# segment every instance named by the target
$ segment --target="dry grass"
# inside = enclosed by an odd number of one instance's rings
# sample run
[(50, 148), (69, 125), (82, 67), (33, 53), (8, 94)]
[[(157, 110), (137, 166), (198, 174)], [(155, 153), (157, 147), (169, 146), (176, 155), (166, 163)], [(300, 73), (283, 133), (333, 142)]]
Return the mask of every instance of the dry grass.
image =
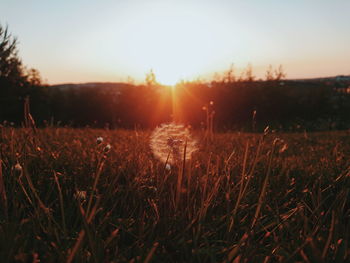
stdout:
[[(0, 252), (1, 262), (61, 262), (297, 262), (350, 262), (349, 240), (350, 234), (350, 132), (335, 132), (308, 134), (242, 134), (236, 133), (214, 134), (212, 141), (205, 139), (204, 134), (196, 133), (200, 148), (190, 161), (168, 170), (163, 163), (155, 160), (149, 148), (149, 132), (54, 128), (40, 129), (22, 129), (0, 128)], [(105, 141), (98, 146), (95, 139), (101, 135)], [(112, 145), (111, 150), (104, 149), (107, 142)]]

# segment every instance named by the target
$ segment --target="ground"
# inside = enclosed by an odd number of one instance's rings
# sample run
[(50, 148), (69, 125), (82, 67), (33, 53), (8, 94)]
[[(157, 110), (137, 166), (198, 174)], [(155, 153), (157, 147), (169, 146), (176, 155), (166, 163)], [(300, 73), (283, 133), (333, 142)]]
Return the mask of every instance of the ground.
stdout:
[(193, 136), (197, 141), (198, 150), (184, 163), (180, 161), (169, 166), (155, 158), (149, 145), (151, 131), (76, 129), (67, 128), (19, 129), (2, 127), (0, 131), (0, 202), (0, 255), (3, 262), (78, 262), (349, 262), (350, 212), (350, 131), (290, 134), (268, 132), (264, 134), (228, 133), (215, 133), (211, 139), (200, 131), (192, 131)]

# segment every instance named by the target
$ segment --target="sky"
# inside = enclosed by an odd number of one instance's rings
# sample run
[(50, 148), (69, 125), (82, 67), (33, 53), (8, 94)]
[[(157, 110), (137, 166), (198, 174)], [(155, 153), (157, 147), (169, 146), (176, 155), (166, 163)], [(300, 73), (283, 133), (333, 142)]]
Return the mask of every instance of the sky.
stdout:
[(161, 83), (170, 85), (180, 80), (204, 79), (212, 77), (214, 72), (222, 72), (234, 64), (237, 74), (250, 63), (256, 76), (262, 79), (269, 65), (276, 69), (281, 63), (288, 78), (307, 78), (350, 74), (350, 0), (295, 0), (291, 1), (269, 0), (116, 0), (62, 0), (58, 1), (36, 0), (0, 0), (0, 24), (4, 26), (8, 25), (9, 30), (19, 41), (18, 49), (24, 65), (39, 70), (44, 80), (49, 84), (91, 82), (113, 82), (130, 80), (143, 81), (147, 73), (152, 69)]

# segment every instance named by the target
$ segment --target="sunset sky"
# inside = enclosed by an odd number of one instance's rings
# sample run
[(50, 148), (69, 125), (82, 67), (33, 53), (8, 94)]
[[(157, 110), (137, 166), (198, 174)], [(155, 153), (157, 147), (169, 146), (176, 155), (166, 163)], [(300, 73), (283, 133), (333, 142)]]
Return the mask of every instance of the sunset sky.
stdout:
[(73, 82), (108, 81), (126, 81), (129, 75), (137, 81), (142, 81), (149, 70), (153, 69), (159, 81), (165, 84), (172, 84), (181, 79), (205, 78), (226, 69), (233, 63), (238, 71), (251, 63), (256, 76), (263, 77), (269, 64), (275, 67), (282, 63), (288, 78), (304, 78), (350, 74), (350, 0), (297, 0), (291, 1), (269, 0), (247, 0), (243, 1), (225, 0), (201, 0), (197, 1), (183, 0), (170, 1), (166, 0), (111, 0), (97, 1), (77, 0), (73, 1), (17, 0), (0, 0), (0, 22), (3, 26), (8, 25), (10, 32), (19, 39), (19, 51), (25, 65), (38, 69), (48, 84)]

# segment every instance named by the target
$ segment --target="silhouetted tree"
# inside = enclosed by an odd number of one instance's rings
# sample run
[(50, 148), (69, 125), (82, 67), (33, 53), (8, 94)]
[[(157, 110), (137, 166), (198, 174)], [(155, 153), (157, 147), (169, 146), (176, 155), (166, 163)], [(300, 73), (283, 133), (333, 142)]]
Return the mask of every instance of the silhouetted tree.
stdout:
[(18, 54), (17, 43), (17, 39), (10, 34), (7, 27), (0, 26), (0, 121), (7, 120), (19, 123), (23, 118), (23, 106), (24, 98), (28, 96), (31, 97), (32, 111), (39, 113), (39, 116), (44, 117), (48, 107), (48, 95), (45, 90), (41, 85), (41, 79), (39, 71), (32, 69), (26, 70), (22, 64), (22, 62)]
[(275, 80), (277, 80), (278, 81), (286, 78), (286, 73), (285, 73), (282, 65), (279, 65), (278, 69), (275, 70)]
[(272, 64), (271, 66), (270, 64), (265, 74), (265, 77), (266, 81), (270, 81), (274, 80), (274, 73), (272, 68)]
[(255, 76), (253, 74), (252, 64), (251, 66), (250, 62), (247, 66), (247, 67), (244, 72), (245, 77), (244, 80), (247, 81), (251, 82), (255, 80)]
[(159, 85), (159, 84), (156, 79), (156, 76), (152, 69), (151, 69), (149, 73), (146, 74), (145, 81), (147, 86), (155, 86)]
[[(0, 79), (2, 83), (6, 82), (9, 84), (16, 85), (16, 84), (21, 86), (25, 80), (25, 77), (23, 73), (23, 69), (21, 60), (18, 56), (17, 43), (17, 39), (10, 34), (7, 27), (5, 28), (0, 25)], [(2, 85), (2, 87), (9, 86), (7, 85)]]
[(223, 82), (226, 83), (232, 83), (236, 81), (235, 71), (234, 66), (234, 64), (232, 63), (229, 68), (229, 69), (224, 72), (223, 78)]
[(42, 79), (39, 71), (33, 68), (32, 68), (27, 71), (27, 75), (26, 75), (28, 83), (32, 86), (41, 86), (42, 84)]

